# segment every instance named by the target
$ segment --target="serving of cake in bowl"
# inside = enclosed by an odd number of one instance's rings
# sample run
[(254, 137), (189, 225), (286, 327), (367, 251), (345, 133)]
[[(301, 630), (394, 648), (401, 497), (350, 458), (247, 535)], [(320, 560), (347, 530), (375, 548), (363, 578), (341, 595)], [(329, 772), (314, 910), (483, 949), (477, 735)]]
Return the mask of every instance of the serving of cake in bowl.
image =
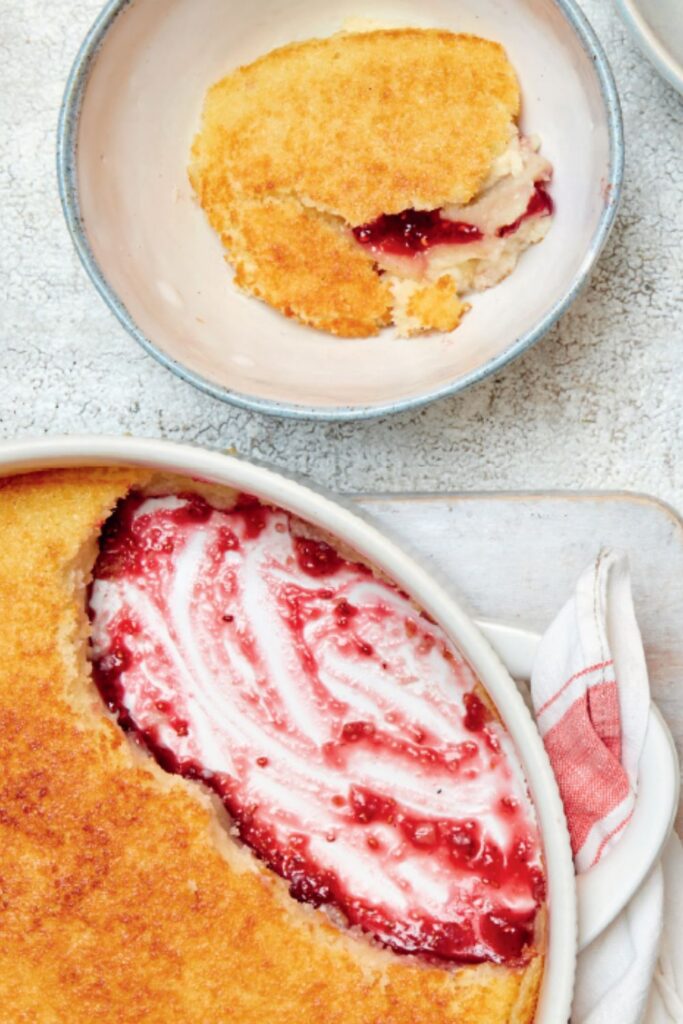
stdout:
[(283, 15), (277, 0), (256, 0), (249, 5), (203, 0), (200, 18), (194, 0), (110, 0), (85, 41), (67, 86), (59, 134), (58, 166), (64, 211), (78, 251), (100, 293), (135, 339), (175, 373), (220, 399), (272, 414), (321, 419), (358, 419), (410, 408), (463, 389), (495, 371), (546, 334), (585, 283), (611, 227), (620, 197), (623, 157), (621, 120), (612, 76), (598, 41), (572, 1), (428, 0), (396, 9), (386, 2), (361, 12), (350, 2), (302, 2)]
[(519, 135), (520, 92), (516, 75), (502, 47), (488, 40), (439, 30), (405, 29), (344, 34), (283, 47), (228, 75), (208, 91), (200, 131), (193, 145), (190, 178), (201, 204), (228, 251), (239, 286), (301, 322), (346, 337), (375, 335), (381, 327), (394, 322), (402, 334), (455, 329), (467, 307), (462, 295), (494, 285), (512, 272), (523, 250), (546, 235), (554, 205), (546, 188), (553, 170), (534, 142)]

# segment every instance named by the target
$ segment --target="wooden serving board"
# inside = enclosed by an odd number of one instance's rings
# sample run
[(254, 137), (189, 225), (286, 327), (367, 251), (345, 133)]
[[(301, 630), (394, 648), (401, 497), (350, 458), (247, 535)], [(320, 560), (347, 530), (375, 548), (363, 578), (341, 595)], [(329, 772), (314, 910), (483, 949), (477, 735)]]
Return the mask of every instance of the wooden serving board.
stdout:
[[(627, 493), (543, 493), (508, 493), (354, 496), (359, 506), (382, 524), (388, 534), (452, 581), (454, 591), (472, 615), (501, 621), (542, 633), (571, 593), (577, 578), (603, 546), (626, 550), (630, 561), (636, 610), (644, 641), (653, 696), (671, 729), (683, 766), (683, 521), (671, 508), (651, 497)], [(683, 806), (677, 821), (677, 831), (683, 838)]]

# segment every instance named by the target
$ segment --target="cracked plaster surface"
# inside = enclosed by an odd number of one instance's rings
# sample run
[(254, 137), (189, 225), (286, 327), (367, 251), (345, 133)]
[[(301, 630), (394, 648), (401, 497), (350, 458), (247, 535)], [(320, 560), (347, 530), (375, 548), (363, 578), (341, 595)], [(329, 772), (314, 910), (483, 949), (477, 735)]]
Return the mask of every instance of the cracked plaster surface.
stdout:
[(578, 488), (619, 488), (649, 492), (683, 507), (683, 101), (659, 78), (632, 44), (608, 0), (583, 0), (583, 6), (607, 49), (620, 89), (627, 133), (628, 167), (622, 212), (590, 287), (546, 339), (498, 375), (462, 395), (416, 412), (369, 423), (340, 425), (286, 422), (234, 409), (194, 390), (158, 365), (120, 327), (90, 286), (68, 239), (57, 197), (54, 164), (56, 119), (65, 79), (80, 41), (99, 9), (99, 0), (4, 0), (0, 29), (0, 115), (3, 143), (0, 159), (0, 215), (3, 241), (0, 251), (0, 437), (8, 439), (52, 433), (131, 433), (226, 447), (316, 478), (321, 484), (344, 491)]

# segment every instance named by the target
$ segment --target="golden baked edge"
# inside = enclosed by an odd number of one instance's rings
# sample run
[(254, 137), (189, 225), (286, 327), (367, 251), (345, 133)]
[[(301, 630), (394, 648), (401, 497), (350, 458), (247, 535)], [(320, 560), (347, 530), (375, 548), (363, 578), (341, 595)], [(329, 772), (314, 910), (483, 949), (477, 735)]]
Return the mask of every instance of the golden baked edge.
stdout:
[[(540, 953), (522, 970), (484, 964), (450, 971), (397, 956), (333, 925), (322, 912), (292, 901), (285, 884), (232, 838), (224, 810), (196, 784), (165, 773), (133, 744), (107, 714), (91, 680), (86, 659), (85, 584), (94, 559), (99, 528), (116, 501), (131, 488), (149, 483), (150, 473), (118, 468), (42, 472), (0, 481), (0, 761), (0, 1021), (149, 1023), (154, 1024), (302, 1024), (491, 1024), (529, 1024), (533, 1019), (543, 967)], [(182, 490), (201, 486), (182, 480)]]

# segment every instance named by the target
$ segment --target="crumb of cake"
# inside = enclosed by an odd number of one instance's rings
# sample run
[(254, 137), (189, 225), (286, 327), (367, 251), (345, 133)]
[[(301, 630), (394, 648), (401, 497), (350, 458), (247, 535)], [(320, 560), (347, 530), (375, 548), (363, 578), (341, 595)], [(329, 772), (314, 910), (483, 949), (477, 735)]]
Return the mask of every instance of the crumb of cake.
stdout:
[[(526, 190), (549, 180), (551, 169), (532, 144), (520, 139), (516, 124), (520, 106), (519, 83), (503, 48), (496, 42), (441, 30), (405, 28), (358, 31), (284, 46), (227, 75), (207, 92), (200, 130), (193, 143), (189, 175), (196, 194), (210, 222), (223, 241), (239, 287), (304, 324), (342, 337), (368, 337), (385, 326), (411, 318), (410, 333), (454, 330), (468, 307), (455, 294), (483, 287), (509, 273), (523, 248), (535, 240), (527, 227), (518, 240), (517, 230), (528, 217)], [(441, 227), (460, 220), (464, 231), (434, 232), (424, 240), (424, 250), (396, 254), (374, 245), (371, 230), (361, 245), (359, 234), (386, 218), (407, 217), (418, 220), (428, 212), (441, 219)], [(394, 304), (394, 278), (425, 279), (419, 315)], [(514, 216), (497, 224), (514, 228), (506, 240), (484, 234), (470, 217), (513, 208)], [(435, 290), (427, 287), (447, 275), (453, 284)]]
[(394, 299), (393, 318), (400, 335), (407, 337), (433, 330), (446, 333), (454, 330), (470, 307), (459, 298), (456, 284), (451, 276), (444, 275), (435, 282), (423, 284), (395, 278), (392, 283)]

